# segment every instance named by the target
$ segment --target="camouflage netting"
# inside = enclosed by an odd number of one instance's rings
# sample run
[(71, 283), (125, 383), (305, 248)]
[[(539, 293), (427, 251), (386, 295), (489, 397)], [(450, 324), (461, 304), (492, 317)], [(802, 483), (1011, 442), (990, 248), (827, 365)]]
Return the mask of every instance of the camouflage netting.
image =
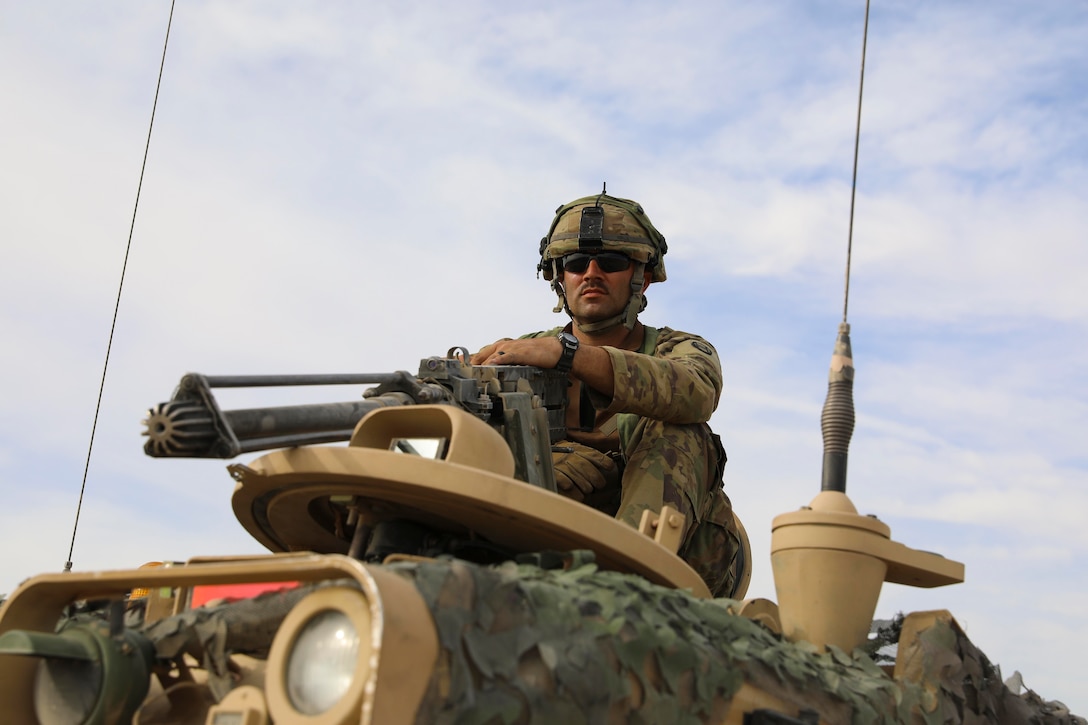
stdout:
[(737, 603), (729, 600), (700, 600), (678, 591), (664, 590), (637, 577), (599, 570), (590, 562), (563, 571), (510, 563), (490, 568), (447, 560), (394, 566), (394, 570), (413, 579), (435, 615), (442, 650), (416, 723), (677, 723), (721, 722), (729, 702), (745, 681), (798, 707), (819, 710), (823, 721), (862, 724), (889, 722), (945, 723), (1000, 722), (1072, 723), (1081, 721), (1049, 712), (1013, 694), (983, 670), (990, 665), (960, 632), (938, 628), (924, 638), (922, 671), (937, 678), (897, 683), (860, 650), (853, 657), (835, 648), (820, 654), (811, 645), (789, 643), (752, 621), (735, 614)]
[[(814, 709), (824, 723), (926, 723), (1029, 723), (1043, 725), (1088, 725), (1058, 702), (1047, 702), (1031, 691), (1017, 695), (1002, 682), (999, 670), (972, 644), (947, 611), (915, 613), (892, 623), (888, 631), (903, 631), (896, 662), (898, 680), (893, 679), (860, 649), (850, 655), (834, 647), (823, 654), (807, 643), (789, 643), (753, 621), (735, 614), (740, 604), (728, 599), (707, 600), (650, 584), (640, 577), (598, 570), (589, 551), (536, 557), (533, 563), (485, 567), (449, 558), (389, 565), (389, 569), (414, 582), (434, 616), (441, 647), (433, 671), (415, 722), (472, 725), (540, 723), (722, 723), (731, 700), (745, 683), (788, 704), (786, 715)], [(263, 656), (286, 613), (314, 587), (302, 587), (200, 608), (148, 625), (128, 620), (153, 642), (160, 657), (171, 660), (187, 652), (206, 668), (216, 700), (234, 685), (229, 660), (234, 652)], [(104, 619), (105, 608), (71, 615), (70, 620)]]
[(910, 614), (903, 623), (904, 631), (914, 630), (916, 634), (900, 648), (896, 672), (901, 679), (920, 686), (923, 692), (923, 707), (928, 712), (925, 721), (929, 723), (1064, 723), (1083, 725), (1086, 721), (1070, 714), (1067, 708), (1059, 702), (1047, 702), (1030, 690), (1020, 696), (1009, 689), (1002, 680), (1000, 670), (971, 642), (947, 611)]
[[(271, 592), (249, 599), (233, 602), (224, 602), (194, 609), (156, 622), (144, 628), (143, 633), (153, 643), (159, 658), (173, 660), (186, 653), (202, 664), (208, 676), (208, 684), (216, 700), (221, 700), (233, 686), (229, 665), (229, 655), (239, 653), (266, 658), (276, 632), (289, 611), (300, 601), (318, 587), (308, 586)], [(332, 584), (355, 586), (354, 582), (346, 580), (317, 586), (328, 586)]]
[(731, 698), (746, 680), (798, 703), (837, 715), (842, 722), (870, 723), (905, 717), (922, 692), (903, 698), (897, 687), (867, 658), (855, 660), (840, 651), (822, 655), (809, 648), (786, 643), (756, 623), (733, 614), (736, 603), (729, 600), (698, 600), (683, 592), (660, 589), (635, 576), (600, 571), (590, 563), (563, 572), (509, 564), (489, 569), (451, 560), (399, 567), (400, 572), (413, 578), (436, 617), (442, 652), (417, 723), (643, 722), (720, 722)]

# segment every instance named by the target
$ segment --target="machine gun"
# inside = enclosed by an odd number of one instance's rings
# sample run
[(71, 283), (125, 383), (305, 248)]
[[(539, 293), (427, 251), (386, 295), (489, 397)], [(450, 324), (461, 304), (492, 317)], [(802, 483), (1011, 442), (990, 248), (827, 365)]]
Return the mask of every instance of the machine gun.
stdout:
[[(425, 404), (456, 405), (492, 426), (505, 438), (515, 458), (515, 478), (554, 492), (556, 488), (550, 452), (552, 444), (564, 438), (568, 380), (565, 373), (526, 366), (471, 366), (467, 349), (451, 348), (445, 356), (422, 359), (417, 376), (404, 371), (383, 374), (212, 376), (185, 374), (170, 400), (152, 407), (144, 421), (145, 453), (154, 457), (232, 458), (242, 453), (348, 440), (360, 418), (380, 407)], [(216, 388), (342, 385), (376, 385), (364, 392), (362, 401), (231, 410), (221, 410), (211, 391)], [(402, 450), (411, 450), (410, 440), (396, 442)], [(547, 440), (541, 433), (548, 430)]]

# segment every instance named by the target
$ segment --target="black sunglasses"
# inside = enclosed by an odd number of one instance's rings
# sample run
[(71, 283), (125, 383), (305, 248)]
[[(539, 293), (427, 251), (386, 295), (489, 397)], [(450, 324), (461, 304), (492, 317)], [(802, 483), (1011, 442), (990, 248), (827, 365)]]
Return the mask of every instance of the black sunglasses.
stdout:
[(598, 266), (602, 272), (613, 273), (627, 270), (632, 262), (631, 258), (623, 254), (615, 252), (602, 252), (594, 254), (575, 253), (564, 256), (560, 260), (563, 270), (576, 274), (583, 274), (587, 270), (591, 260), (596, 260)]

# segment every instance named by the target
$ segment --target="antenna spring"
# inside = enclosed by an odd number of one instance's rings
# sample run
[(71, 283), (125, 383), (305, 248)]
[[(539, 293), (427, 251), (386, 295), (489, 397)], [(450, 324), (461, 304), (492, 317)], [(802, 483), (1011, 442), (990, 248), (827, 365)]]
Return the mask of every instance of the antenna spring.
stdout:
[(824, 445), (823, 470), (821, 490), (845, 492), (848, 449), (855, 423), (853, 396), (854, 371), (849, 333), (849, 323), (840, 323), (830, 368), (828, 392), (821, 416), (821, 428)]

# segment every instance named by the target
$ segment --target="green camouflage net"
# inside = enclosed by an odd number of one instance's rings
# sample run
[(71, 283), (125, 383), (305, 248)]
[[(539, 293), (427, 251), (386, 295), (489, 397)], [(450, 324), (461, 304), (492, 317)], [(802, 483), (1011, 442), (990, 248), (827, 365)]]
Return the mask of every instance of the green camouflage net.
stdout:
[(745, 681), (802, 707), (814, 708), (835, 722), (869, 723), (906, 721), (922, 696), (921, 688), (899, 686), (862, 653), (854, 657), (834, 648), (822, 654), (810, 645), (788, 643), (753, 621), (736, 615), (738, 603), (727, 599), (701, 600), (681, 591), (663, 589), (635, 576), (597, 570), (592, 562), (559, 571), (509, 563), (492, 569), (450, 560), (396, 565), (395, 571), (412, 578), (435, 616), (442, 650), (426, 697), (417, 716), (417, 723), (684, 723), (721, 722), (733, 696)]

